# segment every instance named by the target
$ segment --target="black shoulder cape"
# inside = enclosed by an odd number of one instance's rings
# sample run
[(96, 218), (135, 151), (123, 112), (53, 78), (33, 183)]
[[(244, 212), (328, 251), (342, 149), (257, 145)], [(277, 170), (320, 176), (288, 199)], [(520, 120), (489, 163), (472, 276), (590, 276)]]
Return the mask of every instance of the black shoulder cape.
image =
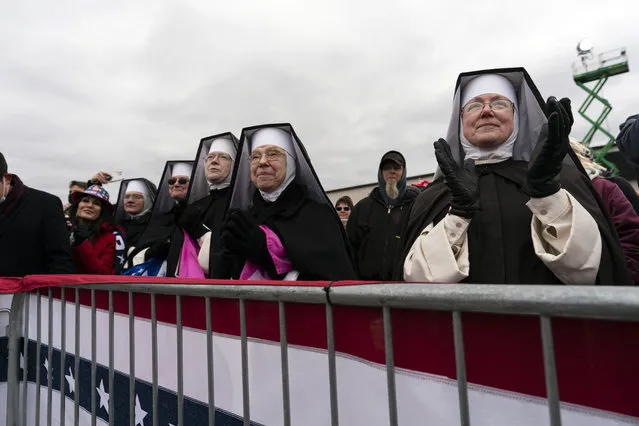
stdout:
[(129, 254), (128, 259), (130, 260), (141, 251), (152, 246), (154, 243), (162, 241), (169, 241), (171, 244), (167, 259), (167, 276), (175, 276), (175, 274), (180, 256), (182, 247), (184, 240), (183, 232), (176, 226), (175, 218), (177, 210), (183, 207), (176, 204), (171, 210), (151, 220), (143, 233), (139, 238), (138, 243), (133, 251)]
[[(562, 284), (534, 253), (530, 231), (532, 214), (525, 204), (530, 198), (525, 187), (528, 162), (508, 160), (501, 163), (488, 165), (478, 165), (475, 170), (479, 177), (481, 210), (477, 212), (468, 229), (469, 247), (470, 275), (465, 281), (471, 283), (504, 284)], [(617, 234), (601, 200), (588, 178), (573, 167), (563, 166), (561, 174), (561, 185), (589, 212), (597, 224), (602, 238), (602, 252), (597, 281), (599, 285), (632, 285)], [(395, 277), (402, 280), (404, 261), (414, 242), (428, 224), (439, 222), (449, 210), (449, 191), (442, 178), (438, 179), (427, 187), (416, 199), (411, 208), (402, 239), (404, 244), (399, 264), (396, 268)]]
[[(294, 182), (283, 192), (276, 202), (272, 203), (264, 201), (257, 190), (254, 195), (253, 202), (250, 212), (259, 224), (264, 224), (277, 234), (285, 248), (289, 259), (299, 274), (298, 280), (353, 280), (357, 278), (352, 263), (343, 227), (329, 206), (308, 199), (305, 195), (305, 188)], [(245, 260), (235, 258), (233, 278), (238, 278)]]
[(220, 236), (227, 206), (230, 192), (229, 188), (217, 190), (212, 190), (209, 195), (193, 203), (202, 213), (203, 224), (211, 230), (209, 266), (209, 277), (214, 278), (221, 278), (221, 272), (217, 270), (218, 266), (224, 261), (223, 247)]

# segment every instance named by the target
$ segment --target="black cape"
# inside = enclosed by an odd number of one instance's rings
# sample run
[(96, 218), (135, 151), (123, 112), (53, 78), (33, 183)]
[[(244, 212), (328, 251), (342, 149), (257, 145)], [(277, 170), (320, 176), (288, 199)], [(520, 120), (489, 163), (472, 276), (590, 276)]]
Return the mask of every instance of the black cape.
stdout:
[[(264, 201), (256, 189), (253, 198), (253, 204), (249, 211), (259, 224), (267, 225), (280, 239), (295, 270), (299, 272), (299, 281), (325, 280), (355, 280), (356, 276), (351, 260), (342, 225), (335, 217), (335, 213), (330, 206), (308, 199), (305, 193), (305, 188), (293, 181), (274, 203)], [(228, 277), (239, 278), (245, 259), (228, 254), (229, 258), (225, 259), (226, 266), (233, 269)]]
[(203, 224), (211, 230), (211, 239), (209, 263), (209, 278), (222, 278), (223, 272), (218, 270), (218, 266), (223, 264), (224, 255), (223, 246), (221, 242), (220, 235), (228, 202), (228, 198), (230, 191), (229, 187), (223, 189), (210, 191), (209, 195), (193, 203), (202, 213)]
[(138, 243), (128, 257), (129, 261), (136, 255), (143, 250), (150, 247), (157, 242), (166, 241), (170, 242), (171, 244), (167, 258), (167, 276), (174, 277), (176, 272), (184, 239), (184, 235), (181, 229), (176, 226), (176, 215), (180, 209), (184, 209), (185, 205), (182, 203), (176, 203), (172, 209), (165, 213), (159, 215), (155, 218), (151, 220), (146, 229), (140, 237)]
[(151, 217), (151, 211), (149, 211), (142, 216), (131, 218), (133, 217), (129, 217), (125, 219), (118, 224), (123, 230), (126, 236), (126, 243), (127, 247), (136, 247), (139, 241), (150, 221)]
[[(464, 282), (494, 284), (561, 284), (560, 280), (551, 272), (535, 254), (532, 243), (530, 226), (532, 213), (525, 204), (530, 198), (525, 188), (528, 162), (508, 160), (501, 163), (488, 165), (478, 165), (475, 170), (479, 178), (480, 209), (471, 221), (467, 234), (469, 246), (470, 275)], [(617, 235), (613, 225), (599, 197), (586, 176), (573, 167), (562, 167), (561, 184), (591, 215), (597, 224), (602, 238), (602, 254), (596, 284), (605, 285), (632, 285)], [(404, 261), (414, 242), (428, 224), (439, 222), (448, 213), (450, 193), (443, 179), (438, 179), (427, 187), (417, 198), (411, 208), (403, 237), (404, 245), (400, 263), (396, 269), (396, 279), (402, 279)]]

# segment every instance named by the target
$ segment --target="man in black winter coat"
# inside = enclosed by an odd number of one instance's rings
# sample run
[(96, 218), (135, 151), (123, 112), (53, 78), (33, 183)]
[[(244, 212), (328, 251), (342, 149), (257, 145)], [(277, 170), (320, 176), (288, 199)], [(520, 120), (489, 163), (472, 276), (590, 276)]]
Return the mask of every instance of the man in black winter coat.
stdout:
[(69, 236), (63, 213), (61, 201), (53, 195), (27, 187), (22, 182), (17, 175), (9, 174), (4, 155), (0, 155), (0, 276), (9, 277), (20, 277), (32, 274), (60, 274), (73, 273), (73, 264)]
[(353, 253), (354, 261), (359, 278), (365, 280), (391, 280), (393, 276), (393, 271), (401, 249), (400, 238), (402, 223), (405, 215), (419, 191), (406, 185), (406, 161), (402, 154), (396, 151), (389, 151), (382, 157), (378, 171), (378, 186), (365, 198), (355, 205), (348, 221), (346, 229)]

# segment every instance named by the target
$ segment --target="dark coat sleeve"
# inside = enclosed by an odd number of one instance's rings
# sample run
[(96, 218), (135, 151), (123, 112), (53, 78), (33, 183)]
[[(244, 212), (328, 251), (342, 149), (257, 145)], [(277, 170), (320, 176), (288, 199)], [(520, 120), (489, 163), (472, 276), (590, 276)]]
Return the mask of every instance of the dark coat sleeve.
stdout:
[(616, 143), (622, 153), (626, 158), (630, 162), (635, 166), (639, 166), (639, 114), (628, 118), (634, 118), (634, 121), (627, 120), (622, 126), (621, 130), (616, 139)]
[(45, 273), (52, 274), (72, 274), (74, 270), (69, 234), (61, 205), (58, 199), (52, 196), (47, 196), (42, 199), (42, 217), (41, 221), (42, 237), (42, 256)]
[(618, 186), (608, 180), (601, 178), (593, 179), (593, 184), (599, 193), (607, 208), (619, 238), (630, 274), (635, 283), (639, 283), (639, 219), (632, 206), (624, 194)]
[(357, 278), (352, 262), (347, 241), (342, 224), (335, 216), (335, 212), (327, 205), (307, 201), (300, 209), (297, 214), (289, 218), (279, 218), (275, 224), (275, 230), (280, 237), (294, 268), (300, 272), (299, 280), (353, 280)]
[(365, 236), (369, 229), (366, 224), (362, 223), (362, 216), (364, 215), (363, 211), (368, 210), (370, 200), (368, 196), (358, 202), (353, 208), (346, 225), (346, 231), (351, 249), (352, 258), (354, 267), (358, 276), (360, 275), (357, 269), (359, 262), (359, 255), (362, 243)]

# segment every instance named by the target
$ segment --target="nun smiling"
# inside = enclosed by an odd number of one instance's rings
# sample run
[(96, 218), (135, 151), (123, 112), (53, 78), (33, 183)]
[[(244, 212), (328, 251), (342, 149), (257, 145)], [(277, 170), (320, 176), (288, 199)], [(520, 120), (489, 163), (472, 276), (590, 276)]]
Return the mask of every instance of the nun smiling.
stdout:
[(230, 206), (222, 232), (222, 241), (228, 256), (221, 260), (222, 278), (249, 280), (344, 280), (356, 278), (344, 230), (331, 202), (326, 195), (317, 177), (303, 145), (289, 124), (275, 124), (245, 128), (242, 133), (231, 188)]

